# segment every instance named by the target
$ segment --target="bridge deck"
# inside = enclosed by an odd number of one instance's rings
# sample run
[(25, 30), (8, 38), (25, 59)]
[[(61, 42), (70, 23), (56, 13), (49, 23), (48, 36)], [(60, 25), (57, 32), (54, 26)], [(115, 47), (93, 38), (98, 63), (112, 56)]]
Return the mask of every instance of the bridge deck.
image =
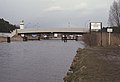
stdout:
[(35, 33), (85, 33), (89, 32), (89, 30), (85, 28), (31, 28), (27, 29), (20, 29), (18, 30), (18, 34), (19, 34), (32, 33), (30, 34)]

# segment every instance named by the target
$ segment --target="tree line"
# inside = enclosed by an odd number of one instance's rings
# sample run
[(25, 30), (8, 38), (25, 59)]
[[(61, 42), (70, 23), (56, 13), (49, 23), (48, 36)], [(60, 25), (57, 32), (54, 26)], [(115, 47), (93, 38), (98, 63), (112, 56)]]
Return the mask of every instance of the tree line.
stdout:
[(14, 30), (19, 28), (19, 26), (13, 25), (9, 23), (9, 22), (4, 20), (3, 18), (0, 18), (0, 32), (7, 33), (9, 33), (13, 31)]

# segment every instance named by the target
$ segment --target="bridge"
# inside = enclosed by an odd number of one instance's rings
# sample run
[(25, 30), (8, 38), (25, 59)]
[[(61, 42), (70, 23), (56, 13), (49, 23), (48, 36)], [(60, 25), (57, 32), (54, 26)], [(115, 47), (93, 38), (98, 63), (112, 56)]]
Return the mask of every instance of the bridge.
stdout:
[(74, 34), (82, 34), (90, 32), (89, 31), (89, 29), (85, 28), (28, 28), (26, 29), (21, 29), (17, 30), (18, 34), (33, 34), (46, 33), (61, 33)]
[(33, 40), (33, 38), (35, 39), (33, 36), (32, 38), (32, 33), (33, 34), (37, 34), (37, 38), (36, 39), (38, 40), (42, 39), (40, 38), (45, 39), (51, 39), (57, 37), (55, 38), (60, 38), (65, 41), (70, 40), (76, 40), (77, 42), (78, 38), (78, 35), (84, 34), (89, 32), (89, 29), (85, 28), (29, 28), (25, 29), (18, 29), (17, 32), (20, 36), (21, 34), (23, 38), (23, 41), (32, 40)]
[[(0, 36), (6, 37), (7, 38), (7, 42), (10, 42), (10, 38), (11, 38), (17, 34), (22, 36), (23, 40), (23, 41), (32, 40), (48, 39), (52, 39), (56, 37), (56, 38), (60, 38), (65, 41), (70, 40), (76, 40), (77, 42), (78, 38), (78, 35), (84, 34), (89, 32), (89, 29), (85, 28), (27, 28), (25, 29), (19, 29), (12, 31), (14, 32), (8, 33), (0, 33)], [(34, 37), (33, 35), (34, 34), (38, 37)]]

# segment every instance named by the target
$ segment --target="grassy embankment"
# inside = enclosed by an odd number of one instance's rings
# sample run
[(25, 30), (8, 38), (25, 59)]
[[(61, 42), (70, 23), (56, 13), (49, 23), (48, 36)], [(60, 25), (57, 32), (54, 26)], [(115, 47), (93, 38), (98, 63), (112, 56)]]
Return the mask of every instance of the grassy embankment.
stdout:
[[(86, 42), (88, 46), (90, 44), (92, 47), (87, 48), (83, 49), (78, 49), (75, 58), (74, 58), (69, 70), (64, 78), (65, 81), (68, 82), (120, 82), (120, 51), (120, 47), (118, 46), (120, 43), (120, 38), (119, 40), (120, 35), (116, 34), (111, 34), (111, 46), (108, 46), (108, 34), (103, 33), (103, 38), (102, 36), (103, 42), (103, 46), (105, 47), (98, 47), (100, 44), (101, 39), (100, 38), (100, 34), (98, 33), (91, 33), (92, 36), (88, 35), (85, 35), (84, 38), (85, 44)], [(91, 36), (91, 40), (90, 38)], [(97, 47), (95, 47), (96, 45)], [(91, 41), (93, 42), (90, 42)]]
[(0, 37), (0, 42), (6, 42), (7, 40), (8, 39), (4, 37)]
[(99, 47), (95, 48), (97, 47), (93, 48), (79, 49), (78, 49), (77, 53), (74, 59), (73, 60), (73, 61), (68, 72), (67, 73), (67, 77), (66, 75), (64, 79), (68, 81), (65, 82), (120, 82), (120, 77), (119, 79), (120, 75), (120, 47)]

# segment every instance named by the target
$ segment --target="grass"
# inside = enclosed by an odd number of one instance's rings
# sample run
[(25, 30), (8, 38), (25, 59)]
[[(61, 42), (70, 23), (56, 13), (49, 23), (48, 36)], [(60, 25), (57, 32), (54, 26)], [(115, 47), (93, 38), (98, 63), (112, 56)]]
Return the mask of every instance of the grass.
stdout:
[(120, 47), (94, 47), (94, 48), (78, 49), (77, 53), (74, 59), (73, 60), (73, 61), (68, 72), (69, 73), (70, 71), (70, 74), (66, 76), (69, 78), (67, 78), (68, 82), (120, 82), (120, 77), (119, 79), (120, 75)]

